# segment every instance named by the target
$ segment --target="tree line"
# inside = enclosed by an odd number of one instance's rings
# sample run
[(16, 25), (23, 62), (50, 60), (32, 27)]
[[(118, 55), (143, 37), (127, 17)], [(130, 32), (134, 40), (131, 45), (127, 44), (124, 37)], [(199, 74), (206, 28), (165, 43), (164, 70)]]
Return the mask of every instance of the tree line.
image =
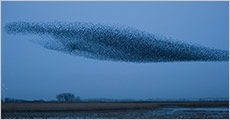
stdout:
[(81, 100), (79, 96), (75, 97), (75, 95), (71, 93), (60, 93), (62, 94), (58, 94), (56, 97), (57, 101), (64, 102), (68, 102), (79, 101), (77, 102), (81, 101)]

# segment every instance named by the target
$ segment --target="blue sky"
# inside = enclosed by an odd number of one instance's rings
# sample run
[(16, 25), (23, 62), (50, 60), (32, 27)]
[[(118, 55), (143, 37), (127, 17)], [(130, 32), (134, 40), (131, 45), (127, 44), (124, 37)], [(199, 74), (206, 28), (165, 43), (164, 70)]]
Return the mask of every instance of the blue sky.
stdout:
[[(54, 99), (57, 94), (64, 92), (70, 92), (82, 98), (121, 98), (139, 99), (156, 98), (196, 98), (219, 97), (228, 97), (229, 93), (228, 66), (229, 62), (186, 62), (164, 63), (145, 63), (147, 64), (104, 61), (95, 60), (72, 56), (57, 52), (45, 49), (29, 41), (37, 38), (7, 34), (2, 28), (2, 80), (8, 89), (6, 93), (8, 97), (23, 99), (41, 99), (50, 100)], [(228, 2), (2, 2), (2, 27), (8, 23), (17, 21), (38, 22), (63, 21), (68, 22), (87, 22), (111, 24), (122, 24), (134, 27), (141, 30), (166, 36), (177, 40), (204, 46), (209, 47), (228, 50), (229, 26)]]

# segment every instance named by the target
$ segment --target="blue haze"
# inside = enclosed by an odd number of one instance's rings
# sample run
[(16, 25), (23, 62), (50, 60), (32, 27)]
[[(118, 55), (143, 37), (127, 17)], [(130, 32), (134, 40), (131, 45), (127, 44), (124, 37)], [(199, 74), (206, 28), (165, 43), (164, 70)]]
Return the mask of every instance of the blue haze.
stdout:
[[(2, 30), (2, 81), (8, 89), (7, 96), (10, 97), (25, 99), (43, 99), (48, 100), (55, 99), (55, 95), (62, 92), (70, 92), (83, 98), (128, 98), (135, 99), (158, 98), (195, 98), (218, 97), (228, 97), (229, 93), (228, 66), (228, 62), (186, 62), (164, 63), (150, 63), (142, 64), (94, 60), (85, 58), (67, 55), (57, 52), (45, 49), (29, 41), (31, 39), (27, 37), (6, 34), (6, 32)], [(130, 26), (153, 33), (171, 37), (174, 39), (203, 46), (228, 50), (228, 13), (228, 2), (2, 2), (2, 27), (8, 23), (17, 21), (40, 22), (60, 21), (71, 22), (90, 22), (110, 24), (122, 24)]]

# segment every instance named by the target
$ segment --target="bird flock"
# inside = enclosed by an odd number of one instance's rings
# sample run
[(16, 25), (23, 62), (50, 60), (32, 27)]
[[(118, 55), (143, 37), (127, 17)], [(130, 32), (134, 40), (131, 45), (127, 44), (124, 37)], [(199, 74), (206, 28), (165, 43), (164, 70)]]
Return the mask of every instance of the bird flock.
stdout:
[(34, 41), (38, 44), (44, 47), (44, 48), (61, 52), (71, 55), (84, 57), (92, 59), (111, 61), (133, 62), (136, 63), (164, 62), (201, 61), (229, 61), (229, 50), (222, 50), (200, 46), (190, 44), (179, 41), (174, 41), (158, 35), (150, 33), (127, 26), (111, 25), (99, 24), (83, 22), (48, 22), (44, 23), (28, 22), (13, 22), (9, 23), (5, 26), (5, 31), (9, 34), (32, 35), (38, 35), (41, 39)]

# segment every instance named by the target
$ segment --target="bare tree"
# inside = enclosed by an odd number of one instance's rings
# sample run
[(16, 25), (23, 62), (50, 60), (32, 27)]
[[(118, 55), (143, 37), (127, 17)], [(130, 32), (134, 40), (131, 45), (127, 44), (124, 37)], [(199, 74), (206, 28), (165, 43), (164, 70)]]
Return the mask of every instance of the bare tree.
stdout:
[(58, 94), (56, 97), (58, 101), (65, 101), (70, 102), (75, 100), (75, 98), (74, 94), (70, 93), (61, 93), (63, 94)]
[(81, 97), (77, 96), (76, 101), (78, 101), (78, 102), (82, 100), (79, 98)]

